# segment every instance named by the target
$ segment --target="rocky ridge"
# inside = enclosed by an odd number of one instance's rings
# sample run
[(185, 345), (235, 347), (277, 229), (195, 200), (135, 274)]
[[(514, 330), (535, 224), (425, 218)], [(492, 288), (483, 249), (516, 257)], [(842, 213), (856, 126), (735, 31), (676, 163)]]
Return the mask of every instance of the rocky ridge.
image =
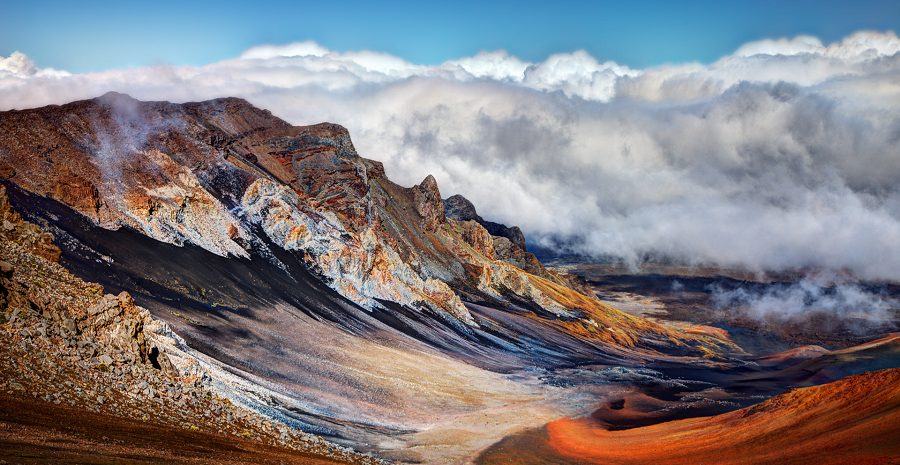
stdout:
[(632, 318), (598, 302), (583, 281), (545, 269), (526, 248), (518, 228), (506, 228), (488, 241), (480, 223), (466, 224), (447, 219), (437, 184), (432, 176), (410, 189), (388, 181), (381, 163), (358, 156), (345, 128), (329, 123), (295, 127), (240, 99), (230, 98), (196, 103), (140, 102), (122, 94), (110, 93), (98, 98), (65, 105), (0, 113), (0, 175), (27, 191), (62, 202), (104, 228), (132, 228), (158, 240), (177, 245), (191, 243), (222, 256), (248, 257), (253, 249), (277, 262), (267, 243), (303, 255), (308, 265), (339, 293), (366, 308), (382, 307), (382, 300), (437, 315), (464, 331), (479, 325), (462, 300), (509, 308), (532, 309), (564, 320), (554, 323), (579, 336), (605, 343), (656, 348), (644, 340), (667, 341), (675, 346), (702, 345), (703, 340)]
[(524, 236), (518, 226), (509, 227), (505, 225), (484, 220), (477, 212), (473, 204), (463, 196), (458, 194), (443, 200), (444, 208), (447, 213), (447, 218), (455, 222), (468, 223), (460, 226), (466, 231), (473, 231), (480, 226), (487, 233), (491, 243), (487, 244), (482, 232), (467, 232), (464, 237), (467, 242), (478, 250), (483, 250), (486, 255), (514, 266), (534, 275), (542, 277), (552, 282), (571, 289), (591, 298), (595, 298), (595, 294), (587, 281), (578, 276), (559, 272), (547, 268), (539, 261), (535, 255), (528, 251)]
[[(32, 397), (34, 401), (84, 408), (92, 411), (193, 431), (206, 431), (238, 437), (348, 463), (375, 463), (379, 461), (277, 423), (252, 411), (236, 406), (224, 393), (213, 389), (209, 375), (199, 370), (184, 370), (185, 354), (180, 352), (181, 370), (171, 362), (166, 352), (171, 346), (160, 342), (167, 326), (136, 305), (126, 291), (118, 295), (104, 294), (102, 286), (85, 282), (73, 276), (57, 262), (60, 250), (52, 244), (52, 236), (22, 219), (9, 205), (5, 187), (0, 187), (0, 336), (0, 391), (12, 395)], [(6, 433), (0, 433), (0, 441), (17, 432), (18, 425), (6, 424)]]

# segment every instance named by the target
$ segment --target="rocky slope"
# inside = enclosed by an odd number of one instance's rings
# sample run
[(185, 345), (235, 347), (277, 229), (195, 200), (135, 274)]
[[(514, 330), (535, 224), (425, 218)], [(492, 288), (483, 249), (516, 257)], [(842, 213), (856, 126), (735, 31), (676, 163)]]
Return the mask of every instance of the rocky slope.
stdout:
[[(170, 361), (160, 340), (167, 326), (136, 305), (127, 292), (104, 295), (104, 287), (75, 278), (57, 262), (61, 251), (51, 243), (52, 237), (11, 210), (4, 186), (0, 186), (0, 347), (0, 405), (2, 430), (0, 458), (20, 461), (28, 457), (48, 462), (73, 460), (77, 458), (137, 452), (129, 447), (140, 447), (141, 439), (130, 438), (135, 443), (124, 447), (91, 436), (91, 432), (72, 422), (72, 418), (89, 418), (97, 427), (113, 428), (145, 422), (148, 431), (211, 443), (233, 441), (245, 461), (256, 463), (270, 455), (296, 459), (308, 458), (318, 463), (373, 463), (373, 460), (275, 423), (253, 412), (236, 406), (210, 386), (210, 377), (200, 369), (180, 370)], [(174, 447), (166, 451), (140, 451), (148, 460), (175, 463), (190, 451)], [(69, 421), (54, 424), (53, 419)], [(232, 438), (214, 439), (224, 435)]]
[(534, 275), (539, 276), (562, 286), (567, 287), (591, 298), (596, 297), (588, 282), (579, 276), (559, 272), (545, 268), (535, 255), (528, 251), (524, 236), (518, 226), (508, 227), (502, 224), (487, 221), (478, 215), (474, 205), (466, 198), (458, 194), (443, 200), (446, 215), (453, 225), (463, 230), (463, 239), (487, 257), (502, 261)]

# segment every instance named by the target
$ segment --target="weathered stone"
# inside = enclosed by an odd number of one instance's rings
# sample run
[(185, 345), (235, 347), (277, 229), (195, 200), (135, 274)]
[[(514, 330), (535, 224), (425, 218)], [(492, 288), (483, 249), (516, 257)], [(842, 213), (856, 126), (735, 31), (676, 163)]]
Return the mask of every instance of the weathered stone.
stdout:
[(467, 221), (452, 221), (453, 226), (459, 229), (461, 238), (475, 250), (486, 258), (492, 260), (495, 258), (494, 245), (493, 239), (486, 229), (474, 220)]
[(475, 207), (469, 200), (458, 194), (443, 200), (443, 203), (447, 218), (458, 221), (465, 221), (474, 220), (480, 224), (493, 236), (505, 237), (524, 251), (527, 251), (526, 243), (521, 230), (516, 226), (509, 227), (498, 223), (487, 221), (477, 214)]
[(446, 221), (443, 204), (437, 184), (433, 176), (429, 174), (419, 185), (413, 187), (415, 207), (417, 212), (422, 219), (421, 225), (424, 230), (430, 232), (436, 231), (438, 227)]

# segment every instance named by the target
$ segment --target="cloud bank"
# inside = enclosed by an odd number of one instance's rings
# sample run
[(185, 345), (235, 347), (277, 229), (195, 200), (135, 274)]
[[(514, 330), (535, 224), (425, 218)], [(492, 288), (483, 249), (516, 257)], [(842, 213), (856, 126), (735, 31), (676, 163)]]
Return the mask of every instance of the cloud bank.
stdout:
[(435, 66), (417, 65), (387, 54), (369, 51), (337, 53), (313, 42), (253, 47), (237, 58), (199, 67), (159, 66), (82, 75), (36, 68), (22, 53), (0, 59), (0, 109), (26, 108), (92, 97), (114, 90), (145, 100), (193, 101), (224, 96), (241, 96), (296, 125), (332, 121), (347, 126), (361, 155), (383, 161), (390, 178), (409, 186), (434, 173), (444, 196), (460, 193), (469, 198), (487, 219), (521, 226), (530, 242), (597, 256), (615, 256), (634, 263), (647, 254), (661, 254), (691, 263), (709, 263), (760, 270), (813, 267), (849, 270), (862, 278), (900, 280), (900, 40), (894, 33), (860, 32), (828, 46), (812, 36), (753, 42), (709, 65), (694, 63), (661, 66), (640, 70), (598, 60), (583, 51), (553, 55), (540, 64), (524, 61), (503, 51), (484, 52)]

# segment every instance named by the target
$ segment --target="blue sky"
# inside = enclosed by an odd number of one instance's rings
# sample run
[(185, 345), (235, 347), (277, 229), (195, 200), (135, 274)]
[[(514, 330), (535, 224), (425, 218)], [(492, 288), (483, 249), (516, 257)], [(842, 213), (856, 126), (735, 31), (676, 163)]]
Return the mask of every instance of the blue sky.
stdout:
[(331, 2), (221, 1), (212, 2), (160, 1), (155, 2), (69, 1), (4, 2), (0, 31), (0, 57), (18, 50), (26, 54), (37, 66), (85, 72), (168, 63), (200, 65), (238, 56), (243, 49), (262, 44), (280, 44), (311, 40), (335, 51), (370, 50), (388, 53), (418, 64), (437, 64), (486, 50), (503, 49), (528, 61), (543, 61), (549, 54), (583, 49), (601, 61), (612, 60), (635, 68), (694, 61), (709, 63), (735, 50), (741, 44), (759, 39), (813, 35), (828, 44), (861, 29), (900, 31), (900, 1), (841, 1), (683, 2), (649, 1), (619, 2), (535, 1), (391, 2), (342, 1)]

